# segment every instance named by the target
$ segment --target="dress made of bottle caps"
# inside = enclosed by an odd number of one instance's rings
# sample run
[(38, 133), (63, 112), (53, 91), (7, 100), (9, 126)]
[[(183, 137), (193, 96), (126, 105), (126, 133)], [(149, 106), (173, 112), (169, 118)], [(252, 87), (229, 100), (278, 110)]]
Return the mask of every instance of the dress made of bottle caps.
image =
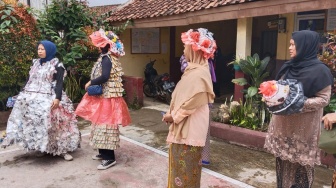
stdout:
[(103, 88), (103, 92), (102, 97), (106, 98), (117, 97), (122, 97), (124, 91), (121, 77), (124, 73), (122, 71), (121, 65), (119, 61), (116, 57), (106, 54), (102, 55), (101, 56), (95, 64), (92, 70), (91, 76), (91, 80), (100, 77), (102, 73), (102, 64), (101, 64), (103, 56), (107, 56), (110, 60), (112, 62), (112, 66), (110, 74), (108, 81), (103, 84), (102, 83)]

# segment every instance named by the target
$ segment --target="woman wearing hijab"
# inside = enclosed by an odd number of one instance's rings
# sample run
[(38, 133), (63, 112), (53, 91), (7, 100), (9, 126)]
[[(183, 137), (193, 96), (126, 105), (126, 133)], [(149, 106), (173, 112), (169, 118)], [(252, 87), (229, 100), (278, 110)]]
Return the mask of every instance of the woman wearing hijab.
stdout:
[(90, 35), (92, 43), (101, 49), (101, 54), (98, 60), (93, 66), (91, 76), (91, 80), (85, 85), (85, 89), (92, 85), (102, 85), (103, 89), (103, 94), (96, 96), (90, 96), (86, 93), (76, 109), (76, 114), (87, 120), (91, 121), (92, 125), (91, 138), (91, 145), (100, 152), (92, 157), (93, 160), (101, 160), (101, 164), (97, 166), (97, 170), (104, 170), (116, 164), (116, 160), (114, 150), (120, 147), (119, 126), (126, 126), (130, 124), (131, 120), (127, 105), (122, 97), (124, 91), (121, 77), (123, 74), (121, 64), (119, 61), (119, 57), (125, 55), (123, 44), (119, 39), (118, 36), (111, 31), (105, 32), (101, 29)]
[(172, 95), (172, 100), (170, 104), (170, 110), (163, 117), (163, 121), (170, 124), (167, 141), (170, 145), (169, 154), (169, 165), (168, 188), (179, 187), (200, 187), (201, 172), (202, 164), (202, 150), (205, 144), (207, 134), (209, 125), (209, 103), (213, 103), (214, 97), (212, 82), (208, 62), (208, 58), (212, 57), (216, 49), (216, 44), (210, 32), (206, 29), (200, 28), (196, 30), (190, 30), (181, 34), (181, 39), (185, 46), (184, 53), (188, 65), (185, 69), (181, 79), (176, 86)]
[(306, 30), (294, 32), (290, 41), (289, 51), (291, 59), (283, 65), (276, 78), (277, 79), (295, 79), (302, 83), (304, 94), (307, 98), (300, 113), (288, 115), (273, 115), (269, 127), (264, 147), (276, 157), (277, 188), (298, 187), (303, 187), (308, 188), (312, 187), (314, 175), (314, 164), (320, 165), (320, 151), (317, 146), (317, 142), (320, 130), (323, 108), (329, 103), (331, 92), (331, 87), (333, 83), (333, 78), (329, 69), (325, 64), (318, 60), (317, 55), (319, 43), (319, 37), (318, 33)]
[(40, 155), (45, 153), (62, 156), (66, 160), (71, 160), (74, 158), (68, 153), (78, 148), (80, 141), (80, 133), (77, 126), (77, 122), (72, 102), (63, 91), (63, 80), (66, 75), (64, 65), (55, 56), (57, 49), (54, 43), (47, 40), (39, 42), (37, 50), (39, 59), (34, 59), (29, 74), (29, 78), (23, 89), (19, 94), (8, 120), (6, 131), (7, 135), (1, 147), (6, 147), (14, 143), (18, 143), (28, 150), (35, 150), (41, 152)]
[[(204, 145), (202, 153), (202, 164), (205, 165), (209, 165), (210, 163), (210, 125), (208, 128), (205, 145)], [(211, 75), (212, 82), (214, 83), (216, 82), (216, 78), (215, 74), (212, 60), (209, 57), (208, 62), (209, 66), (209, 70)], [(181, 68), (180, 69), (183, 74), (184, 72), (184, 71), (188, 65), (188, 63), (185, 58), (185, 55), (183, 54), (180, 59)], [(209, 107), (212, 108), (212, 104), (209, 103)], [(210, 124), (210, 118), (209, 120), (209, 126)]]

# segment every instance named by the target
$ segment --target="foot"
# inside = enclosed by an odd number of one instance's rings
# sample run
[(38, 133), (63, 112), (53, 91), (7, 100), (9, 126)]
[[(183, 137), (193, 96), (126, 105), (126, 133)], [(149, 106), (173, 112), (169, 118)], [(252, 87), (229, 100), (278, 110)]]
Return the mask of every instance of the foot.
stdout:
[(13, 144), (14, 143), (14, 139), (9, 140), (8, 138), (4, 138), (1, 143), (1, 148), (5, 148), (4, 149), (9, 146)]
[(102, 163), (98, 166), (97, 167), (98, 170), (104, 170), (109, 168), (116, 164), (116, 161), (114, 160), (102, 160)]
[(208, 161), (202, 160), (202, 165), (210, 165), (210, 162)]
[(66, 153), (60, 155), (67, 161), (69, 161), (73, 160), (73, 158), (70, 154)]
[(103, 159), (101, 154), (97, 154), (99, 155), (93, 155), (92, 158), (94, 160), (102, 160)]
[(38, 151), (35, 153), (35, 157), (43, 157), (46, 153)]

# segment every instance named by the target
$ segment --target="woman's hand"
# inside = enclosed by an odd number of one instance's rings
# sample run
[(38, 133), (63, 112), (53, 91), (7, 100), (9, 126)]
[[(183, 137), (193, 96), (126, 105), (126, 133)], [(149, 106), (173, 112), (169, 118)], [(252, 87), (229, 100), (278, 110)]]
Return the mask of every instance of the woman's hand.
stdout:
[(162, 121), (166, 122), (167, 125), (169, 123), (170, 124), (174, 122), (173, 118), (171, 114), (164, 114), (162, 120)]
[(336, 113), (330, 113), (326, 114), (326, 115), (322, 117), (322, 121), (324, 122), (324, 128), (327, 130), (331, 130), (333, 128), (333, 124), (336, 123)]
[(86, 83), (85, 85), (85, 89), (87, 92), (87, 88), (91, 85), (91, 81), (90, 81)]
[(58, 99), (54, 99), (52, 103), (51, 109), (53, 110), (59, 107), (60, 100)]

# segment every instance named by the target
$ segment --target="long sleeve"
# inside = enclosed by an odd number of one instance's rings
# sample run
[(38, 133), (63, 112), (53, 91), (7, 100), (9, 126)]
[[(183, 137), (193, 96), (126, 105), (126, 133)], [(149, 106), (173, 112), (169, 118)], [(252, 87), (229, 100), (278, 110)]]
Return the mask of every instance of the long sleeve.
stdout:
[(56, 84), (55, 90), (56, 98), (57, 99), (61, 100), (63, 87), (64, 79), (63, 80), (65, 69), (61, 66), (57, 66), (56, 69), (57, 72), (55, 76)]
[(329, 101), (330, 101), (331, 91), (331, 87), (330, 85), (328, 86), (317, 93), (315, 97), (308, 98), (305, 102), (302, 111), (303, 113), (308, 112), (310, 112), (318, 110), (328, 105)]
[(99, 85), (104, 83), (107, 82), (110, 76), (110, 74), (112, 67), (112, 63), (108, 57), (106, 56), (104, 56), (101, 63), (102, 63), (102, 75), (99, 77), (95, 79), (91, 80), (91, 85)]
[[(182, 107), (175, 112), (172, 112), (172, 116), (174, 120), (175, 125), (176, 124), (180, 123), (183, 119), (194, 113), (194, 112), (200, 107), (192, 104), (195, 104), (192, 99), (191, 99), (187, 101), (181, 106)], [(199, 100), (201, 100), (206, 102), (208, 101), (207, 94), (205, 93), (197, 93), (194, 98), (196, 98)]]

